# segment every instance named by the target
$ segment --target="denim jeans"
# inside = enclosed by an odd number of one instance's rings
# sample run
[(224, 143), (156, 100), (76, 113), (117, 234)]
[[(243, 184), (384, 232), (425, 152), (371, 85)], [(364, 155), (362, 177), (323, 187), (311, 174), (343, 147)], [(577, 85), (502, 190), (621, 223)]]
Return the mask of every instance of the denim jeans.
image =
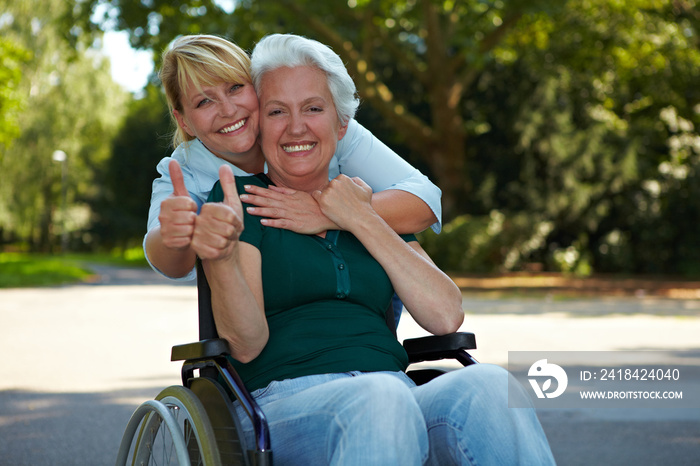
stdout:
[[(398, 372), (320, 374), (275, 382), (252, 393), (268, 419), (274, 465), (422, 465), (548, 465), (554, 462), (546, 437), (532, 408), (508, 408), (508, 372), (496, 365), (476, 364), (443, 375), (422, 386), (416, 386), (404, 373)], [(250, 422), (245, 418), (243, 426), (249, 445), (253, 444)], [(243, 411), (239, 407), (239, 417), (244, 420)]]

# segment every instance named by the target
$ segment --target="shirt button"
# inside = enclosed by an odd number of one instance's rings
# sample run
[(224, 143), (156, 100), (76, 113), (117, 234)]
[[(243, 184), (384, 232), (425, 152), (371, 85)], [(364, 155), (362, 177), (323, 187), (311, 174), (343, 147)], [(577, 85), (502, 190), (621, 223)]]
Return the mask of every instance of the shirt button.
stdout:
[(338, 267), (339, 270), (343, 270), (345, 269), (345, 265), (343, 264), (339, 264)]
[(346, 298), (346, 294), (344, 293), (337, 293), (336, 297), (339, 299), (344, 299)]
[(329, 250), (332, 250), (333, 248), (332, 244), (327, 244), (326, 248)]

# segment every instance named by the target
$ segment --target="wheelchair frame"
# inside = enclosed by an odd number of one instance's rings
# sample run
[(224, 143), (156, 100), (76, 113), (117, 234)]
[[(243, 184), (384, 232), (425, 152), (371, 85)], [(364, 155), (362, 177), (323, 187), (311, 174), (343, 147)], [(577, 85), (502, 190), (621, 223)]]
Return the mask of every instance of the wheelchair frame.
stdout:
[[(183, 361), (181, 373), (183, 386), (168, 387), (153, 400), (146, 401), (135, 411), (127, 425), (118, 453), (117, 466), (126, 465), (131, 457), (131, 464), (151, 464), (152, 455), (161, 454), (166, 461), (176, 460), (180, 464), (263, 466), (272, 465), (272, 452), (268, 425), (264, 414), (226, 357), (229, 353), (228, 342), (218, 337), (211, 306), (211, 292), (200, 261), (197, 261), (197, 276), (199, 327), (200, 341), (172, 347), (171, 361)], [(477, 348), (474, 333), (461, 332), (440, 336), (433, 336), (404, 340), (403, 345), (408, 354), (410, 364), (454, 358), (464, 366), (478, 362), (466, 351)], [(255, 445), (246, 446), (233, 402), (239, 402), (254, 427)], [(437, 369), (407, 370), (408, 375), (419, 385), (445, 372)], [(387, 311), (387, 324), (396, 336), (396, 328), (393, 310)], [(159, 434), (163, 436), (161, 449), (158, 439)]]

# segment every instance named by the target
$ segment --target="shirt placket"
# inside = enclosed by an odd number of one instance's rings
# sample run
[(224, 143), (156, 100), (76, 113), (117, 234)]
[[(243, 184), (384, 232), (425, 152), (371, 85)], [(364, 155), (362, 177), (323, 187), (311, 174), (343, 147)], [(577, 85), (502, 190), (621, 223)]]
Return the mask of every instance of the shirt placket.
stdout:
[(331, 257), (336, 276), (336, 290), (335, 297), (342, 300), (347, 298), (349, 295), (351, 290), (349, 272), (346, 261), (338, 247), (337, 243), (340, 231), (334, 230), (327, 232), (326, 238), (319, 238), (323, 243), (326, 250), (330, 255)]

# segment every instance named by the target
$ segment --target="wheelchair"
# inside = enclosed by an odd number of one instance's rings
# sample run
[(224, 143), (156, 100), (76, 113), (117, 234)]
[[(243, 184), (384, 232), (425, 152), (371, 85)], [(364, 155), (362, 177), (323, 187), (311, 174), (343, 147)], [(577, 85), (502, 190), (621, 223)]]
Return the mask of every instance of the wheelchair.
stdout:
[[(265, 416), (226, 357), (229, 351), (227, 341), (219, 338), (215, 326), (211, 304), (211, 291), (202, 267), (198, 260), (197, 273), (199, 327), (200, 341), (172, 347), (171, 361), (184, 361), (181, 372), (182, 386), (167, 387), (153, 400), (146, 401), (135, 410), (126, 427), (117, 455), (116, 465), (159, 465), (164, 464), (197, 465), (268, 466), (274, 464), (268, 427)], [(465, 366), (478, 363), (466, 350), (476, 349), (475, 334), (462, 332), (441, 336), (432, 336), (404, 340), (403, 345), (409, 356), (409, 364), (453, 358)], [(254, 445), (246, 445), (234, 405), (236, 401), (243, 407), (254, 428)], [(406, 372), (419, 385), (445, 372), (439, 369), (418, 369)], [(387, 324), (396, 336), (396, 328), (393, 310), (387, 312)]]

